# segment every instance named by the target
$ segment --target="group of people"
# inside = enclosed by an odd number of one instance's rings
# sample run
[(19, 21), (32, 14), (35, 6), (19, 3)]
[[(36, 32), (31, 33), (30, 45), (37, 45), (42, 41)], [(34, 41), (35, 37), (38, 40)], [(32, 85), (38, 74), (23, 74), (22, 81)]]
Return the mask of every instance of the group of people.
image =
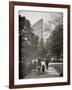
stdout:
[(34, 61), (34, 71), (41, 72), (41, 70), (44, 74), (45, 70), (48, 70), (49, 62), (48, 58), (47, 60), (46, 58), (45, 64), (42, 64), (42, 60), (40, 59), (36, 60), (38, 61)]

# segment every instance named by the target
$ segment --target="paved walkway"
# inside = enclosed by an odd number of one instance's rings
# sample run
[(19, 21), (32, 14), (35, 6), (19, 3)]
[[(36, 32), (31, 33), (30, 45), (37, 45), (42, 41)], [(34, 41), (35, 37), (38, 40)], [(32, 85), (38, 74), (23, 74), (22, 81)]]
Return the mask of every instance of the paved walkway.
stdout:
[(31, 74), (28, 74), (25, 78), (25, 79), (30, 78), (39, 78), (52, 77), (58, 77), (59, 75), (59, 73), (51, 66), (49, 66), (48, 70), (45, 70), (45, 73), (41, 72), (39, 74), (36, 70), (36, 73), (33, 69), (30, 73)]

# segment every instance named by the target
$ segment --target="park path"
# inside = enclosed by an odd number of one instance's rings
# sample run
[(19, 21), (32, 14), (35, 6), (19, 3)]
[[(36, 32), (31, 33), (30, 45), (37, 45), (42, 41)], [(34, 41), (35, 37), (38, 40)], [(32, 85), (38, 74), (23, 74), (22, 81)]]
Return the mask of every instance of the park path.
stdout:
[(52, 77), (58, 77), (59, 75), (59, 73), (51, 66), (49, 66), (48, 70), (45, 70), (45, 73), (41, 72), (40, 73), (36, 72), (33, 70), (25, 77), (25, 79), (30, 78), (39, 78)]

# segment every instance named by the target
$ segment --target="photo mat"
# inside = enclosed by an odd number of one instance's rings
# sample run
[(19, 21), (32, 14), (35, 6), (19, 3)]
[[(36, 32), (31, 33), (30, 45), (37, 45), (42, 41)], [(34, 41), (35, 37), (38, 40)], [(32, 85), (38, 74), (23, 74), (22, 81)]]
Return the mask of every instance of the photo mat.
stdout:
[[(20, 39), (19, 36), (20, 36), (19, 33), (19, 28), (20, 22), (19, 22), (21, 17), (24, 18), (24, 15), (27, 15), (27, 19), (30, 24), (31, 19), (32, 21), (32, 26), (29, 27), (32, 29), (32, 31), (30, 32), (30, 36), (31, 38), (31, 34), (33, 34), (37, 36), (39, 36), (39, 44), (41, 41), (41, 45), (38, 45), (37, 49), (39, 50), (35, 51), (37, 50), (33, 51), (31, 49), (33, 48), (34, 50), (34, 47), (30, 47), (26, 45), (26, 46), (23, 50), (23, 46), (22, 49), (21, 48), (17, 51), (16, 52), (17, 57), (16, 62), (20, 62), (16, 64), (17, 68), (15, 68), (16, 72), (14, 73), (19, 73), (16, 76), (16, 80), (15, 80), (17, 84), (19, 82), (20, 83), (24, 81), (27, 83), (40, 83), (40, 79), (42, 84), (44, 82), (43, 79), (45, 79), (50, 82), (50, 80), (52, 80), (51, 82), (53, 82), (58, 79), (57, 83), (58, 82), (63, 81), (63, 80), (67, 80), (67, 75), (65, 71), (66, 69), (67, 71), (67, 41), (64, 39), (67, 39), (67, 29), (65, 25), (67, 25), (67, 10), (61, 9), (57, 8), (59, 9), (51, 8), (34, 7), (24, 6), (15, 6), (16, 9), (15, 13), (16, 17), (15, 15), (17, 21), (16, 22), (15, 28), (16, 32), (15, 34), (17, 34), (16, 43), (17, 41), (16, 46), (17, 49), (17, 43), (20, 43), (18, 44), (18, 48), (20, 47), (19, 44), (23, 43), (18, 40)], [(42, 53), (44, 53), (44, 46), (42, 44), (43, 42), (45, 46), (46, 39), (50, 38), (49, 37), (53, 38), (48, 34), (52, 35), (53, 32), (55, 32), (55, 35), (53, 36), (60, 36), (58, 37), (59, 38), (55, 37), (55, 41), (57, 39), (59, 41), (57, 41), (58, 43), (56, 44), (56, 41), (55, 44), (57, 45), (57, 44), (62, 43), (60, 49), (62, 54), (61, 55), (59, 59), (62, 60), (58, 62), (56, 61), (52, 61), (52, 59), (57, 59), (57, 58), (56, 54), (55, 56), (48, 55), (48, 53), (46, 52), (43, 57), (43, 55), (40, 56), (39, 54), (44, 54)], [(36, 66), (34, 65), (35, 61), (38, 63), (38, 58), (42, 58), (41, 57), (45, 60), (40, 61), (42, 62), (40, 63), (45, 65), (45, 74), (40, 70), (40, 76), (37, 69), (37, 65), (36, 68), (36, 72), (34, 72), (34, 70), (33, 66)], [(52, 68), (56, 71), (51, 70), (49, 71), (47, 70), (46, 69), (46, 58), (50, 59), (51, 60), (49, 64), (55, 64), (57, 63), (58, 65), (57, 69), (59, 68), (59, 70), (61, 73), (57, 71), (55, 68), (54, 68)], [(54, 27), (55, 23), (55, 20), (54, 22), (53, 19), (54, 17), (54, 20), (57, 19), (56, 22), (56, 24), (59, 24), (60, 22), (61, 26), (60, 29), (61, 29), (62, 26), (62, 30), (61, 30), (58, 30), (62, 32), (57, 32), (60, 34), (56, 34), (56, 32), (52, 29), (56, 28)], [(32, 44), (34, 43), (30, 43), (30, 42), (27, 37), (27, 36), (25, 37), (24, 35), (23, 40), (24, 42), (24, 38), (27, 42), (23, 45), (27, 44), (26, 43), (34, 45)], [(19, 61), (20, 55), (23, 55), (23, 57), (21, 62)], [(27, 65), (28, 61), (31, 65), (31, 67), (30, 67), (29, 68), (28, 70), (27, 67), (28, 69), (29, 64), (24, 67), (26, 65), (24, 65), (26, 63)], [(49, 44), (51, 45), (47, 45), (46, 49), (47, 50), (47, 48), (52, 48), (47, 46), (50, 46), (54, 44)], [(26, 62), (24, 63), (24, 58), (26, 54)], [(25, 76), (23, 75), (25, 71), (26, 71), (27, 74)], [(37, 15), (38, 21), (37, 20), (35, 15)], [(35, 77), (29, 77), (33, 75), (32, 74), (33, 73), (34, 74), (33, 76)], [(29, 55), (28, 54), (31, 54), (32, 51), (32, 55), (31, 56)], [(51, 68), (52, 65), (50, 65), (50, 66), (49, 70)], [(51, 26), (50, 26), (49, 25), (48, 22), (49, 21), (49, 22)], [(32, 17), (35, 17), (35, 20), (33, 20), (34, 18)], [(32, 37), (31, 41), (33, 39), (33, 35)], [(60, 41), (59, 39), (62, 39), (61, 42)], [(47, 73), (50, 72), (52, 73), (53, 74)], [(26, 33), (26, 35), (29, 34), (29, 33)], [(35, 58), (34, 56), (33, 58), (34, 54), (35, 53), (35, 56)], [(52, 30), (49, 30), (49, 27), (50, 27), (50, 29)], [(22, 28), (22, 31), (24, 34), (23, 30)], [(41, 67), (40, 69), (42, 69), (42, 65)], [(54, 72), (56, 73), (56, 74), (55, 76)], [(21, 65), (24, 64), (22, 65), (24, 66), (19, 66)], [(32, 67), (32, 69), (33, 70), (29, 70), (31, 69)], [(61, 34), (61, 36), (58, 35)], [(55, 50), (57, 51), (59, 49)], [(50, 52), (49, 49), (48, 52)], [(55, 53), (54, 51), (53, 55)], [(62, 69), (60, 70), (60, 67)], [(51, 16), (51, 21), (50, 18)], [(50, 19), (49, 20), (48, 20), (46, 19)], [(43, 30), (46, 29), (45, 31)], [(58, 48), (59, 45), (57, 46)], [(62, 48), (64, 47), (65, 49)], [(41, 51), (42, 50), (43, 48), (43, 51)], [(55, 66), (54, 67), (55, 67), (57, 66), (57, 65)], [(31, 71), (33, 71), (32, 72), (31, 74)], [(30, 18), (30, 22), (29, 20)], [(39, 27), (39, 31), (38, 29)], [(45, 35), (46, 33), (47, 35)], [(21, 52), (19, 51), (21, 50)], [(52, 54), (51, 52), (50, 54)], [(38, 55), (37, 57), (36, 55), (37, 55)], [(28, 57), (29, 56), (29, 60)], [(53, 72), (52, 72), (50, 71), (53, 71)], [(22, 71), (22, 75), (21, 73)], [(52, 79), (51, 77), (52, 75)], [(36, 77), (36, 81), (35, 79)], [(32, 16), (33, 15), (35, 16)], [(30, 31), (30, 28), (29, 30)], [(34, 32), (33, 30), (34, 29)], [(40, 47), (40, 50), (39, 49)], [(26, 52), (27, 50), (27, 53)], [(39, 53), (37, 54), (36, 54), (37, 53)], [(61, 77), (60, 75), (61, 74)], [(51, 78), (48, 78), (49, 77)]]

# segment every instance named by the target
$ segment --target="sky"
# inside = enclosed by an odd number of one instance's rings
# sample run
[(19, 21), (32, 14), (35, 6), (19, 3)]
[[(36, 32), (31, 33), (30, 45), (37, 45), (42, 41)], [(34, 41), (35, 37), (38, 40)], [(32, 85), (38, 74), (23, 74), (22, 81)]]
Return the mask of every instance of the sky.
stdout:
[(57, 15), (58, 17), (59, 13), (55, 12), (57, 13), (51, 12), (43, 12), (33, 11), (29, 11), (19, 10), (18, 14), (19, 12), (19, 15), (27, 17), (25, 18), (27, 19), (31, 22), (31, 26), (32, 25), (38, 21), (38, 20), (43, 19), (44, 23), (46, 23), (46, 22), (51, 20), (52, 18), (53, 20), (52, 16)]
[[(58, 12), (48, 12), (44, 11), (46, 12), (42, 11), (44, 12), (35, 11), (31, 11), (19, 10), (18, 13), (19, 15), (27, 17), (25, 18), (28, 19), (30, 21), (31, 25), (31, 26), (41, 19), (43, 19), (43, 24), (46, 24), (44, 23), (48, 24), (49, 21), (54, 21), (55, 18), (60, 17), (61, 17), (62, 13)], [(46, 39), (50, 36), (51, 32), (47, 31), (45, 32), (44, 33), (44, 41), (46, 41)], [(51, 24), (50, 28), (51, 27), (52, 30), (55, 26), (54, 25), (54, 24)]]

